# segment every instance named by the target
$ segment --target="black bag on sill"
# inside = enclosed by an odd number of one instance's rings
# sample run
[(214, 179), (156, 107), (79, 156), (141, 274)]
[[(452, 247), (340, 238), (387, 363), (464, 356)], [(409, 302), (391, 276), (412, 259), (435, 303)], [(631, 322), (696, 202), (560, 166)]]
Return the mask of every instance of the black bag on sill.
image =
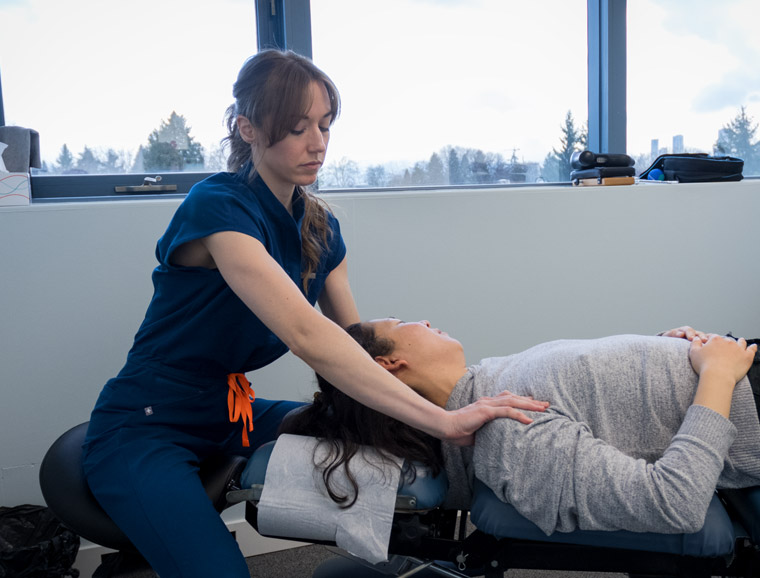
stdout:
[(23, 505), (14, 507), (0, 507), (0, 578), (57, 578), (68, 576), (75, 578), (79, 577), (79, 571), (73, 568), (80, 544), (80, 537), (64, 527), (47, 507), (29, 505)]
[(644, 171), (639, 175), (640, 179), (675, 181), (684, 183), (703, 182), (739, 181), (743, 178), (742, 172), (744, 163), (742, 159), (726, 156), (718, 157), (710, 156), (705, 153), (685, 153), (681, 154), (667, 154), (661, 155)]

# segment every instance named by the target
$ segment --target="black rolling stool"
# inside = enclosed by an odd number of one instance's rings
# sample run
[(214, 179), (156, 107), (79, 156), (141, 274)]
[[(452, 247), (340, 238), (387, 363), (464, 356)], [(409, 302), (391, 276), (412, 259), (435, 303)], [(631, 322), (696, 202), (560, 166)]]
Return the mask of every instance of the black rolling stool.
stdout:
[[(85, 422), (67, 431), (58, 438), (48, 450), (40, 466), (40, 485), (46, 504), (65, 526), (77, 534), (92, 542), (118, 551), (104, 557), (101, 567), (118, 565), (120, 571), (150, 568), (128, 539), (99, 505), (86, 483), (82, 463), (82, 448), (89, 422)], [(217, 455), (204, 460), (200, 466), (200, 478), (216, 510), (220, 512), (227, 507), (226, 492), (237, 487), (238, 480), (247, 460), (239, 456)], [(101, 575), (97, 570), (94, 577)]]

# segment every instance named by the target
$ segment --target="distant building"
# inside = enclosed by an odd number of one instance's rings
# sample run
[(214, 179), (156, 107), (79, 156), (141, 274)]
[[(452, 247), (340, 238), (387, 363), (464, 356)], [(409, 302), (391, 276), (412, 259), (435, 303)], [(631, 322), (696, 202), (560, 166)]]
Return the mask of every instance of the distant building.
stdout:
[(684, 139), (683, 135), (674, 135), (673, 138), (672, 152), (675, 154), (679, 154), (684, 152)]
[(651, 146), (650, 155), (652, 160), (653, 160), (658, 156), (659, 152), (659, 140), (657, 139), (652, 139), (651, 142)]

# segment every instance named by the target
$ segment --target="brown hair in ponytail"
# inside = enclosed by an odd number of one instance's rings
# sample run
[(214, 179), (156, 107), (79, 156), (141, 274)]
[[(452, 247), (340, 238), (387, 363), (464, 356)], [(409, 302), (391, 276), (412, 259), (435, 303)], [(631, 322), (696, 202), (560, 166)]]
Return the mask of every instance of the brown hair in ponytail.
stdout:
[[(268, 140), (261, 145), (269, 147), (284, 139), (311, 106), (309, 86), (314, 81), (324, 84), (331, 107), (330, 125), (337, 117), (340, 110), (340, 96), (334, 84), (312, 61), (291, 51), (265, 50), (249, 58), (244, 64), (233, 87), (235, 102), (226, 110), (226, 124), (229, 135), (223, 140), (230, 150), (227, 163), (229, 172), (237, 172), (246, 163), (252, 160), (251, 145), (243, 140), (237, 126), (237, 115), (243, 115)], [(304, 216), (301, 229), (303, 265), (303, 291), (307, 293), (309, 280), (317, 268), (322, 254), (329, 243), (331, 231), (328, 220), (329, 210), (326, 203), (301, 187), (296, 187), (297, 194), (304, 200)], [(255, 176), (255, 168), (250, 178)]]

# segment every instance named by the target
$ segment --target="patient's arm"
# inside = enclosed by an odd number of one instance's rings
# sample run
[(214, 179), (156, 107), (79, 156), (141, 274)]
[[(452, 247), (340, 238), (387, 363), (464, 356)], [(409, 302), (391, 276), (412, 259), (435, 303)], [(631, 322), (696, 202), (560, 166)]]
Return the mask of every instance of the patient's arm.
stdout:
[[(622, 529), (663, 533), (694, 532), (700, 529), (736, 431), (728, 418), (734, 387), (752, 363), (755, 347), (747, 348), (746, 342), (711, 335), (705, 344), (697, 335), (692, 341), (690, 359), (699, 379), (694, 399), (669, 446), (652, 463), (632, 456), (646, 454), (649, 447), (646, 435), (632, 437), (618, 448), (596, 437), (586, 423), (573, 420), (564, 413), (550, 411), (535, 416), (534, 424), (521, 428), (504, 421), (488, 425), (479, 433), (473, 460), (477, 476), (507, 502), (546, 531), (570, 531), (576, 528), (591, 530), (613, 530)], [(658, 414), (640, 414), (656, 421)]]
[(593, 435), (587, 425), (551, 411), (535, 417), (534, 423), (526, 427), (504, 421), (487, 424), (479, 433), (473, 458), (476, 477), (490, 487), (500, 499), (509, 503), (548, 534), (554, 531), (591, 530), (625, 530), (662, 533), (684, 533), (698, 531), (701, 527), (735, 433), (735, 427), (721, 415), (705, 407), (691, 406), (681, 427), (662, 456), (653, 463), (630, 456)]

